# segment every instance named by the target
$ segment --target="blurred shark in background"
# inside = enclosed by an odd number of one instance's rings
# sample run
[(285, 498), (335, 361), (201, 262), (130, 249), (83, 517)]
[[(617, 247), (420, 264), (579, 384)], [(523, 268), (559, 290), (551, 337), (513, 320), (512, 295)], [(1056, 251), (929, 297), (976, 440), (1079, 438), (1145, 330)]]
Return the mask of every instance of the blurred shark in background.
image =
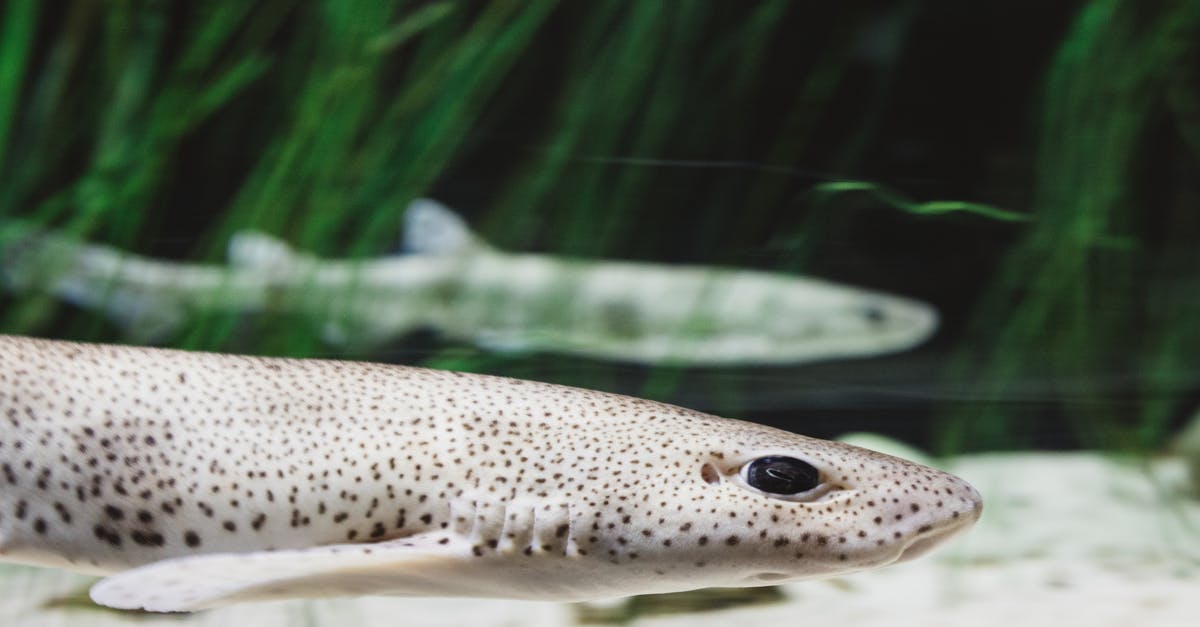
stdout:
[(479, 239), (458, 215), (433, 200), (417, 199), (406, 209), (403, 254), (371, 259), (325, 259), (296, 250), (275, 237), (259, 232), (239, 232), (229, 241), (229, 265), (181, 263), (128, 254), (111, 247), (86, 243), (58, 233), (10, 225), (2, 250), (4, 279), (10, 290), (46, 292), (82, 308), (100, 311), (141, 341), (162, 340), (198, 311), (301, 313), (321, 322), (330, 343), (373, 346), (420, 329), (433, 329), (449, 341), (467, 342), (494, 351), (541, 351), (647, 364), (669, 363), (700, 366), (790, 364), (883, 354), (908, 349), (926, 340), (937, 328), (938, 314), (931, 306), (914, 300), (784, 273), (720, 267), (577, 259), (544, 254), (507, 253)]

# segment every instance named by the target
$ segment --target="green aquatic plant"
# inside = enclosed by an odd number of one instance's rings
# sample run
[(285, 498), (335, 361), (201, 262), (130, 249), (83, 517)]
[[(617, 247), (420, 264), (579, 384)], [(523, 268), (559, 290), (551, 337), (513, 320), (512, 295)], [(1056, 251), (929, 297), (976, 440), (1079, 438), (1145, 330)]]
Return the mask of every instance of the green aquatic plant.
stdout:
[[(1076, 12), (1048, 66), (1039, 61), (1040, 104), (1020, 93), (1005, 102), (937, 97), (958, 88), (922, 82), (914, 51), (939, 40), (928, 29), (943, 22), (978, 28), (965, 14), (914, 0), (878, 7), (765, 0), (751, 5), (682, 0), (674, 3), (362, 0), (166, 3), (12, 0), (0, 12), (0, 217), (16, 217), (141, 255), (216, 264), (234, 232), (258, 229), (322, 257), (370, 258), (396, 252), (404, 209), (412, 199), (429, 195), (470, 211), (467, 220), (499, 248), (598, 259), (735, 266), (819, 276), (948, 305), (945, 331), (915, 360), (946, 361), (945, 368), (892, 395), (919, 399), (943, 451), (1023, 445), (1044, 440), (1107, 446), (1155, 446), (1170, 429), (1197, 361), (1195, 238), (1200, 229), (1184, 183), (1200, 150), (1200, 103), (1195, 77), (1196, 3), (1099, 0), (1054, 6), (1021, 18), (1032, 26)], [(684, 385), (704, 390), (717, 412), (744, 417), (767, 384), (791, 388), (810, 373), (788, 372), (769, 382), (760, 372), (700, 371), (678, 363), (633, 370), (538, 354), (501, 356), (417, 336), (411, 341), (337, 355), (426, 363), (674, 398)], [(963, 183), (924, 160), (910, 170), (895, 167), (919, 134), (940, 131), (925, 127), (898, 139), (893, 111), (907, 98), (936, 111), (968, 110), (981, 126), (1039, 109), (1035, 147), (1021, 137), (999, 147), (983, 138), (970, 149), (1022, 165), (1013, 172), (996, 167)], [(312, 317), (277, 313), (254, 319), (216, 312), (191, 318), (170, 340), (178, 346), (298, 356), (332, 354)], [(0, 296), (0, 329), (15, 333), (113, 340), (120, 332), (101, 317), (41, 298)], [(905, 363), (877, 366), (908, 386)], [(979, 254), (968, 280), (952, 279)], [(894, 424), (917, 440), (925, 427)]]
[[(6, 69), (34, 77), (25, 90), (14, 80), (6, 98), (27, 122), (11, 143), (26, 158), (6, 172), (1, 210), (135, 251), (162, 247), (155, 242), (178, 221), (201, 226), (175, 254), (214, 262), (231, 233), (248, 228), (274, 233), (316, 254), (364, 256), (385, 252), (397, 242), (403, 207), (471, 155), (490, 116), (520, 104), (510, 92), (535, 85), (562, 98), (547, 98), (546, 122), (533, 130), (483, 217), (484, 232), (506, 247), (524, 248), (543, 232), (554, 232), (550, 251), (593, 256), (651, 251), (662, 242), (627, 236), (663, 171), (618, 160), (619, 167), (589, 165), (589, 155), (656, 155), (701, 142), (685, 125), (700, 123), (716, 129), (728, 108), (756, 96), (767, 48), (779, 35), (788, 2), (765, 2), (752, 11), (733, 13), (732, 34), (713, 49), (704, 37), (728, 12), (699, 2), (680, 13), (655, 4), (599, 3), (584, 16), (558, 16), (577, 33), (565, 47), (561, 85), (546, 82), (532, 41), (556, 7), (554, 2), (491, 2), (472, 9), (451, 3), (361, 2), (309, 3), (281, 0), (253, 6), (219, 2), (192, 9), (67, 3), (62, 14), (26, 3), (12, 9), (5, 26), (26, 35), (49, 23), (53, 37), (32, 56), (20, 37), (7, 38)], [(212, 315), (195, 320), (174, 342), (183, 346), (219, 347), (254, 337), (257, 351), (301, 355), (324, 350), (309, 325), (285, 316), (245, 335), (230, 315)], [(5, 308), (6, 329), (30, 332), (54, 319), (51, 303), (34, 297)], [(697, 108), (704, 84), (732, 79), (739, 88), (721, 103)], [(96, 317), (70, 315), (68, 335), (105, 337), (105, 329)], [(706, 239), (721, 241), (719, 213), (715, 203), (701, 208)], [(229, 162), (190, 179), (183, 154)], [(827, 73), (798, 93), (827, 96), (837, 74)], [(185, 210), (161, 199), (194, 193)], [(718, 246), (707, 262), (728, 261), (731, 257)], [(735, 182), (722, 193), (729, 198), (740, 188)], [(69, 80), (82, 72), (92, 79)]]
[[(1106, 448), (1144, 448), (1162, 444), (1171, 411), (1190, 384), (1185, 378), (1197, 372), (1200, 336), (1194, 323), (1200, 301), (1196, 287), (1200, 259), (1194, 240), (1197, 223), (1193, 206), (1170, 209), (1169, 231), (1155, 234), (1145, 218), (1145, 202), (1172, 202), (1155, 196), (1145, 181), (1159, 174), (1142, 167), (1140, 161), (1154, 158), (1147, 145), (1169, 94), (1196, 94), (1196, 86), (1182, 69), (1197, 52), (1200, 4), (1183, 1), (1154, 6), (1122, 0), (1097, 0), (1086, 4), (1058, 50), (1045, 81), (1031, 225), (1005, 256), (976, 309), (968, 337), (947, 370), (951, 384), (976, 396), (982, 403), (948, 403), (938, 429), (944, 450), (983, 446), (1025, 446), (1045, 414), (1019, 409), (1030, 388), (1041, 388), (1031, 400), (1054, 400), (1083, 444)], [(1142, 401), (1136, 404), (1111, 402), (1114, 385)]]

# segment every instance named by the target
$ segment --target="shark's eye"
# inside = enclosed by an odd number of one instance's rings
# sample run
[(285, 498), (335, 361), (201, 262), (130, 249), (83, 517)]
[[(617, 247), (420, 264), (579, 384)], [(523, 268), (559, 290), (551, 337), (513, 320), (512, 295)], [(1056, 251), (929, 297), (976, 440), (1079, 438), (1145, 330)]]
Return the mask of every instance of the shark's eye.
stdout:
[(785, 495), (793, 495), (809, 491), (821, 484), (818, 470), (810, 464), (801, 460), (784, 456), (768, 456), (754, 460), (747, 465), (745, 472), (745, 481), (749, 486), (767, 493)]

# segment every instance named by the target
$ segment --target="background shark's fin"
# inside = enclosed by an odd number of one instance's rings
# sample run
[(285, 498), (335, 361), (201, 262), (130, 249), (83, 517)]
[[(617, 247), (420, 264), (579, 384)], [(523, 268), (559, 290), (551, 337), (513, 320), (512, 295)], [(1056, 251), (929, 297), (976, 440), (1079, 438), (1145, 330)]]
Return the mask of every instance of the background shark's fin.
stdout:
[(486, 246), (471, 230), (458, 214), (436, 201), (422, 198), (413, 200), (407, 207), (404, 217), (403, 249), (407, 252), (415, 254), (449, 255), (465, 253), (478, 248)]
[(245, 230), (234, 233), (231, 237), (227, 247), (227, 258), (230, 264), (237, 267), (256, 268), (285, 266), (293, 262), (298, 255), (286, 242), (274, 236), (259, 231)]

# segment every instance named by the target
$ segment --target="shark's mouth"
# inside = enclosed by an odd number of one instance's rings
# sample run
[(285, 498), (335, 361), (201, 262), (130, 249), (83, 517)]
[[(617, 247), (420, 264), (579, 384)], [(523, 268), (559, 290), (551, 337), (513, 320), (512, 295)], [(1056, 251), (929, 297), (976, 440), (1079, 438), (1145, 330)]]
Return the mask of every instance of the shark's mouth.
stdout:
[(958, 526), (947, 526), (940, 529), (933, 530), (919, 536), (905, 547), (893, 563), (902, 563), (922, 556), (962, 529)]
[(955, 511), (953, 517), (943, 520), (941, 526), (934, 528), (923, 528), (914, 535), (908, 545), (904, 547), (893, 563), (900, 563), (912, 560), (925, 554), (940, 544), (954, 536), (970, 528), (981, 516), (983, 507), (981, 498), (978, 491), (963, 483), (970, 495), (962, 500), (970, 509)]

